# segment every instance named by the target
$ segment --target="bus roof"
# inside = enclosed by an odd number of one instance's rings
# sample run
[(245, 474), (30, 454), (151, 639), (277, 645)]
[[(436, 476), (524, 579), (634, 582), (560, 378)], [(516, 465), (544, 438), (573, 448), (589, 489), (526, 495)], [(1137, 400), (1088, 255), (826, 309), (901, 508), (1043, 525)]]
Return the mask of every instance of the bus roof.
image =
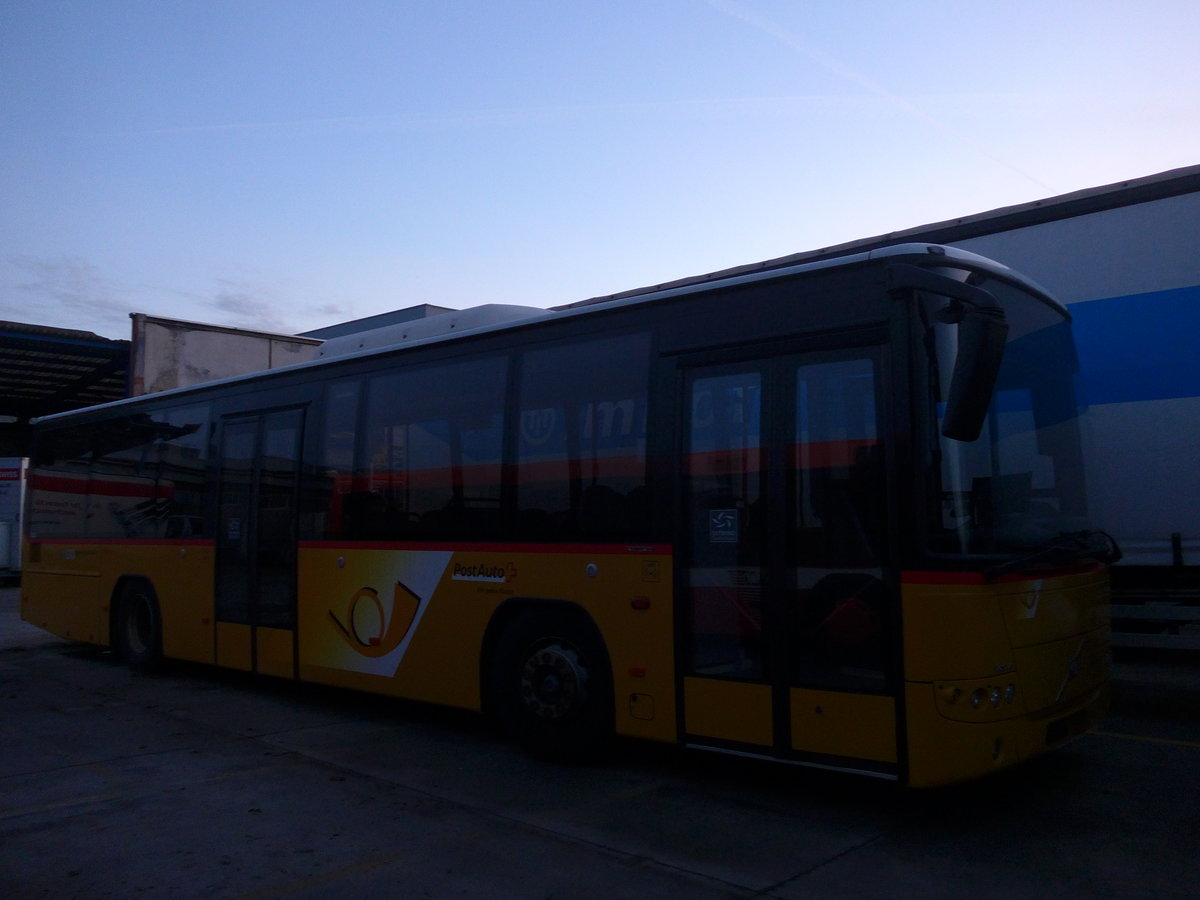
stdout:
[(1067, 312), (1046, 290), (1002, 264), (969, 251), (928, 243), (911, 243), (883, 247), (852, 254), (769, 269), (737, 273), (719, 279), (697, 280), (606, 298), (600, 298), (548, 309), (513, 306), (490, 305), (428, 317), (417, 328), (410, 323), (382, 328), (382, 341), (371, 339), (371, 332), (346, 336), (346, 352), (325, 355), (314, 360), (123, 399), (33, 419), (31, 425), (94, 411), (142, 402), (152, 398), (175, 396), (302, 370), (388, 353), (401, 348), (413, 348), (515, 329), (531, 324), (564, 320), (684, 296), (897, 257), (917, 257), (937, 259), (942, 265), (955, 263), (1018, 284), (1067, 316)]

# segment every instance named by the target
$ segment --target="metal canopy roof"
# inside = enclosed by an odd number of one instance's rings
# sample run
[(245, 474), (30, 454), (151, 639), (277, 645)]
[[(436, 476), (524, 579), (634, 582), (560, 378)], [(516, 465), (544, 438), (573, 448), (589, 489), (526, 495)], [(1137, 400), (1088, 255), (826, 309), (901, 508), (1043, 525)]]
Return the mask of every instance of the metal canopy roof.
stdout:
[(0, 321), (0, 416), (10, 416), (22, 420), (123, 398), (127, 395), (130, 344), (129, 340), (113, 340), (85, 331)]

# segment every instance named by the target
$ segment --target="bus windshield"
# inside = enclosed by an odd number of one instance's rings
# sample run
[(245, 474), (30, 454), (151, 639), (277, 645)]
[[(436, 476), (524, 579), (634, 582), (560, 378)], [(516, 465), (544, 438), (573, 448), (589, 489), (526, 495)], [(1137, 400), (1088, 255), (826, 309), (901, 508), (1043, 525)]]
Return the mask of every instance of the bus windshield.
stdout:
[(936, 554), (1010, 556), (1049, 546), (1064, 536), (1088, 530), (1078, 424), (1079, 410), (1073, 387), (1077, 363), (1069, 322), (1061, 311), (1004, 282), (992, 281), (985, 286), (1004, 309), (1009, 331), (995, 390), (979, 436), (973, 441), (954, 440), (941, 434), (957, 350), (958, 326), (940, 321), (937, 312), (947, 305), (946, 297), (923, 295), (922, 321), (936, 407), (926, 446), (932, 464), (928, 468), (935, 479), (929, 550)]

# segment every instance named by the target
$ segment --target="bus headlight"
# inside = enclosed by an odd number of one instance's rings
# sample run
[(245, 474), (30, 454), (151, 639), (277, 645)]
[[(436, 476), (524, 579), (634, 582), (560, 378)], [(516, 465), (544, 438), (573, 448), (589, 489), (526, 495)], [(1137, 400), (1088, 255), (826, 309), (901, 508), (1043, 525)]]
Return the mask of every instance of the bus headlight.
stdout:
[(933, 683), (933, 699), (940, 714), (952, 720), (968, 722), (1000, 721), (1018, 714), (1020, 704), (1017, 697), (1019, 681), (1013, 672), (1002, 680), (990, 678), (956, 682), (950, 681)]

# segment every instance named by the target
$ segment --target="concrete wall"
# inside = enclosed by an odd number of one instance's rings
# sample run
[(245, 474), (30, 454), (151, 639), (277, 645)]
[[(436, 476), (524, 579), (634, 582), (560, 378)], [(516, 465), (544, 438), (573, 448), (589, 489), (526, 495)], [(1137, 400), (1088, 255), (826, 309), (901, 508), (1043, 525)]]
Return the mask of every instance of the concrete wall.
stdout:
[(313, 359), (322, 341), (312, 338), (248, 331), (226, 327), (188, 322), (133, 313), (130, 370), (130, 394), (139, 395), (199, 384), (237, 375), (300, 363)]

